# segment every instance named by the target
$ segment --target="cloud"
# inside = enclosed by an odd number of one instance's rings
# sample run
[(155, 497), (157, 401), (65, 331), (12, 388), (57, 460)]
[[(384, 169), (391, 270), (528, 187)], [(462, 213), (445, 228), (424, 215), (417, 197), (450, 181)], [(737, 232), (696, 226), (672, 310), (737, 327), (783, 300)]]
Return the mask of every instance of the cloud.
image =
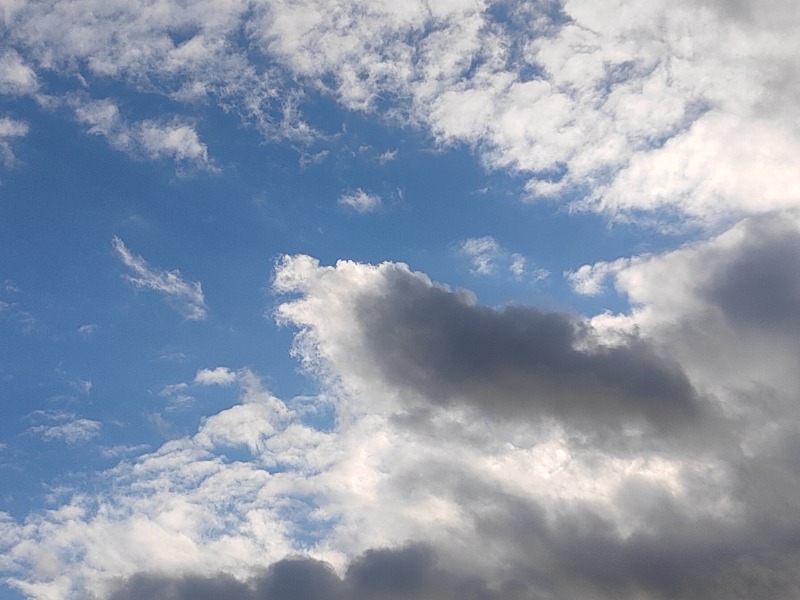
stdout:
[(195, 398), (187, 393), (188, 388), (188, 384), (182, 382), (175, 384), (170, 384), (166, 386), (159, 392), (159, 396), (167, 400), (167, 411), (173, 411), (182, 410), (191, 406), (194, 402)]
[(3, 163), (6, 168), (10, 168), (16, 162), (16, 158), (11, 148), (10, 139), (22, 137), (28, 134), (29, 126), (24, 122), (7, 117), (0, 117), (0, 157), (2, 157)]
[[(234, 598), (451, 598), (608, 600), (623, 597), (681, 600), (759, 595), (770, 600), (789, 597), (800, 585), (796, 571), (797, 483), (796, 331), (777, 338), (772, 332), (792, 322), (798, 292), (792, 284), (799, 227), (787, 214), (742, 222), (708, 242), (635, 259), (614, 274), (616, 287), (630, 295), (634, 310), (596, 321), (519, 306), (496, 311), (396, 263), (369, 265), (345, 261), (327, 267), (306, 256), (286, 257), (278, 264), (273, 286), (283, 297), (275, 315), (296, 330), (294, 353), (319, 383), (337, 418), (324, 430), (306, 423), (302, 406), (273, 397), (251, 370), (238, 369), (239, 402), (202, 420), (195, 433), (98, 474), (93, 496), (78, 493), (59, 507), (8, 524), (3, 555), (11, 584), (31, 597), (164, 598), (219, 596)], [(752, 288), (757, 283), (777, 288), (775, 299)], [(752, 293), (741, 304), (731, 303), (743, 286)]]
[(218, 367), (211, 369), (202, 369), (198, 370), (195, 376), (194, 382), (203, 385), (216, 385), (227, 386), (236, 382), (239, 376), (238, 373), (226, 367)]
[(207, 171), (215, 171), (216, 167), (209, 158), (206, 145), (200, 141), (199, 136), (193, 126), (177, 119), (170, 121), (145, 120), (137, 123), (129, 123), (122, 117), (116, 104), (108, 99), (88, 101), (82, 100), (74, 100), (76, 119), (87, 125), (89, 134), (99, 135), (107, 139), (112, 147), (136, 156), (153, 160), (165, 158), (173, 160), (180, 165), (187, 165)]
[(207, 307), (200, 282), (188, 282), (183, 279), (179, 271), (163, 271), (152, 267), (141, 257), (132, 254), (120, 238), (114, 237), (112, 241), (115, 250), (125, 266), (132, 270), (135, 276), (125, 276), (134, 286), (152, 290), (164, 294), (167, 298), (187, 320), (203, 320), (207, 318)]
[(433, 597), (449, 600), (460, 598), (495, 600), (517, 598), (522, 584), (509, 585), (505, 591), (491, 590), (479, 578), (448, 573), (436, 566), (434, 553), (428, 547), (412, 545), (400, 548), (371, 549), (353, 560), (343, 577), (338, 576), (329, 564), (308, 558), (288, 558), (273, 564), (268, 570), (244, 582), (225, 575), (172, 577), (160, 575), (140, 574), (120, 583), (108, 600), (123, 600), (146, 597), (154, 599), (227, 598), (233, 600), (255, 600), (259, 598), (272, 598), (284, 600), (353, 600), (367, 598), (419, 599)]
[(7, 318), (17, 324), (22, 332), (27, 333), (31, 332), (37, 324), (37, 321), (33, 314), (28, 311), (23, 309), (16, 303), (11, 303), (0, 300), (0, 317)]
[(51, 425), (37, 425), (32, 427), (27, 431), (38, 435), (46, 441), (62, 441), (69, 445), (84, 443), (99, 435), (102, 425), (99, 421), (82, 418), (77, 418), (71, 413), (57, 412), (59, 413), (43, 413), (37, 416), (53, 421), (59, 421), (59, 423)]
[(398, 154), (398, 150), (396, 149), (394, 150), (387, 150), (382, 153), (378, 156), (378, 160), (379, 164), (383, 165), (387, 163), (397, 159)]
[(626, 258), (622, 258), (612, 262), (601, 261), (590, 265), (584, 265), (574, 271), (569, 271), (564, 274), (566, 278), (575, 292), (582, 295), (593, 296), (600, 295), (604, 290), (604, 284), (607, 278), (623, 270), (630, 265), (631, 260)]
[[(590, 419), (595, 425), (643, 419), (658, 428), (687, 423), (701, 416), (697, 396), (679, 366), (661, 355), (647, 342), (632, 335), (623, 346), (599, 347), (589, 326), (565, 314), (540, 312), (526, 307), (508, 307), (499, 311), (475, 305), (472, 299), (435, 284), (422, 274), (411, 272), (405, 265), (388, 263), (375, 267), (342, 261), (335, 267), (321, 267), (307, 257), (287, 257), (276, 272), (275, 289), (282, 293), (302, 293), (304, 298), (278, 306), (278, 317), (301, 328), (299, 352), (312, 365), (321, 360), (338, 372), (387, 387), (412, 406), (414, 397), (439, 408), (462, 403), (480, 408), (485, 415), (510, 417), (554, 415), (560, 418)], [(327, 333), (347, 324), (341, 339)], [(335, 301), (330, 290), (338, 291)]]
[(493, 273), (495, 267), (494, 262), (500, 253), (500, 246), (492, 236), (485, 236), (478, 238), (470, 238), (461, 242), (461, 251), (472, 259), (473, 267), (473, 272), (485, 275)]
[(484, 237), (469, 238), (461, 242), (460, 247), (461, 253), (471, 258), (472, 266), (472, 272), (481, 275), (494, 275), (499, 267), (510, 272), (515, 279), (522, 280), (527, 276), (536, 281), (547, 278), (550, 274), (545, 268), (528, 268), (526, 257), (516, 253), (509, 254), (492, 236), (482, 236)]
[(20, 55), (13, 50), (9, 50), (0, 55), (0, 94), (15, 95), (31, 94), (37, 90), (39, 86), (35, 72), (27, 65), (23, 61)]
[[(146, 6), (123, 2), (112, 12), (92, 0), (69, 3), (21, 3), (7, 10), (8, 39), (3, 61), (5, 87), (12, 93), (35, 93), (43, 102), (65, 94), (42, 83), (44, 73), (57, 73), (63, 81), (83, 81), (91, 92), (97, 82), (114, 80), (133, 92), (157, 92), (195, 114), (199, 103), (210, 101), (261, 131), (267, 140), (290, 139), (305, 143), (320, 135), (303, 115), (303, 94), (322, 92), (352, 110), (385, 115), (393, 121), (426, 129), (440, 146), (469, 145), (489, 168), (508, 170), (525, 177), (530, 198), (552, 198), (576, 209), (600, 212), (608, 218), (675, 227), (684, 223), (710, 224), (797, 206), (798, 175), (792, 160), (800, 146), (800, 133), (791, 124), (798, 118), (797, 11), (787, 0), (774, 7), (769, 16), (752, 0), (736, 3), (651, 1), (643, 8), (575, 0), (557, 5), (513, 3), (500, 12), (490, 4), (455, 0), (435, 6), (416, 0), (397, 6), (360, 1), (332, 8), (327, 0), (247, 2), (236, 0), (220, 5), (205, 0), (179, 10), (169, 0)], [(150, 158), (166, 157), (198, 167), (214, 168), (191, 120), (133, 120), (119, 113), (108, 122), (110, 100), (78, 101), (78, 118), (116, 147)]]
[(79, 326), (77, 330), (80, 334), (85, 336), (89, 336), (97, 332), (100, 327), (99, 325), (94, 323), (89, 323), (91, 324), (86, 324)]
[(349, 208), (359, 213), (364, 213), (373, 212), (379, 209), (382, 203), (380, 196), (368, 193), (359, 188), (354, 191), (344, 194), (338, 200), (339, 205)]

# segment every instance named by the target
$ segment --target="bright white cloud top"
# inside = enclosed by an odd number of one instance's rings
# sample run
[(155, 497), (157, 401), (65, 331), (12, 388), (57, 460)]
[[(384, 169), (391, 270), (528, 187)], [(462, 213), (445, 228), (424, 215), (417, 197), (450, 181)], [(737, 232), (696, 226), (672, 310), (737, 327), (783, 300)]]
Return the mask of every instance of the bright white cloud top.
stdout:
[(0, 600), (134, 599), (329, 600), (385, 599), (596, 600), (781, 599), (799, 596), (798, 438), (800, 377), (800, 156), (799, 9), (795, 1), (427, 1), (233, 0), (225, 2), (16, 0), (2, 5), (0, 71), (0, 359)]

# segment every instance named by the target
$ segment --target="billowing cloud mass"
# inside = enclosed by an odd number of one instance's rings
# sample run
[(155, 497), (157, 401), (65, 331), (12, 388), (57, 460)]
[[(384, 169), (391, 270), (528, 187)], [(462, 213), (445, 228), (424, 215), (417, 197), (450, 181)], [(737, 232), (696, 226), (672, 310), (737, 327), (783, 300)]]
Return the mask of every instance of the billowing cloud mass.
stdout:
[(179, 271), (165, 271), (152, 267), (140, 256), (132, 254), (120, 238), (114, 237), (112, 241), (115, 250), (125, 266), (132, 270), (135, 276), (125, 276), (134, 286), (155, 291), (163, 294), (187, 320), (204, 320), (207, 315), (207, 306), (200, 282), (191, 282), (184, 280)]
[[(0, 570), (5, 585), (32, 600), (212, 599), (258, 600), (781, 600), (800, 596), (800, 168), (799, 4), (793, 0), (532, 1), (147, 0), (15, 0), (1, 4), (0, 94), (17, 110), (0, 115), (0, 158), (8, 168), (37, 123), (27, 115), (39, 110), (143, 162), (167, 160), (205, 176), (220, 173), (211, 125), (255, 132), (258, 144), (285, 144), (294, 154), (277, 158), (264, 180), (299, 162), (305, 176), (344, 157), (320, 145), (349, 135), (336, 110), (358, 117), (359, 136), (376, 124), (414, 133), (439, 152), (467, 149), (487, 168), (519, 183), (518, 212), (499, 214), (505, 188), (478, 215), (493, 217), (456, 230), (436, 248), (417, 248), (389, 225), (373, 229), (351, 215), (379, 210), (383, 198), (354, 185), (372, 185), (372, 170), (353, 182), (326, 171), (325, 208), (299, 183), (298, 201), (258, 192), (222, 210), (212, 189), (200, 217), (186, 220), (223, 264), (212, 284), (228, 302), (225, 322), (209, 313), (201, 283), (152, 265), (114, 236), (113, 249), (134, 288), (157, 293), (187, 321), (210, 320), (209, 336), (160, 332), (129, 352), (155, 374), (138, 391), (136, 410), (157, 429), (167, 415), (180, 425), (160, 438), (115, 440), (103, 450), (104, 467), (48, 482), (47, 503), (32, 510), (0, 512)], [(600, 251), (578, 238), (565, 252), (563, 297), (494, 305), (409, 263), (447, 254), (478, 287), (502, 271), (515, 286), (549, 276), (526, 258), (538, 250), (514, 245), (530, 232), (511, 219), (545, 219), (529, 202), (549, 202), (560, 219), (550, 232), (537, 221), (543, 245), (566, 233), (570, 217), (608, 230)], [(24, 438), (76, 451), (123, 422), (66, 410), (26, 411)], [(119, 311), (69, 312), (68, 332), (92, 358), (103, 358), (99, 339), (120, 335)], [(257, 346), (238, 345), (247, 322), (244, 283), (257, 261), (259, 308), (270, 322)], [(14, 283), (5, 286), (0, 315), (13, 335), (29, 335), (34, 320)], [(286, 341), (305, 378), (296, 388), (275, 380), (266, 347)], [(388, 173), (412, 153), (395, 141), (373, 147), (371, 167)], [(103, 409), (117, 401), (94, 371), (79, 381)], [(2, 382), (35, 381), (40, 397), (51, 394), (36, 373), (2, 367)], [(607, 249), (634, 230), (660, 234), (619, 254)], [(462, 214), (460, 205), (450, 212), (425, 211), (423, 231)], [(126, 205), (98, 225), (146, 222)], [(177, 203), (164, 213), (147, 206), (147, 219), (181, 220)], [(44, 279), (7, 274), (28, 292)], [(311, 208), (320, 212), (295, 232), (292, 220)], [(3, 466), (20, 442), (2, 440)], [(260, 242), (271, 235), (286, 247), (274, 252)], [(363, 140), (355, 135), (342, 144), (350, 154)], [(315, 105), (331, 111), (316, 121), (308, 115)], [(49, 406), (79, 400), (48, 395)], [(235, 185), (244, 196), (263, 183)], [(324, 227), (348, 218), (348, 228)], [(39, 360), (61, 361), (55, 350)], [(286, 178), (269, 192), (299, 181)]]
[[(484, 598), (675, 598), (786, 597), (798, 588), (795, 538), (800, 529), (794, 502), (800, 477), (796, 467), (796, 336), (789, 331), (769, 350), (766, 333), (786, 326), (799, 299), (796, 286), (786, 284), (767, 296), (759, 286), (798, 267), (798, 227), (779, 216), (745, 221), (709, 242), (638, 260), (616, 274), (617, 284), (631, 295), (637, 306), (629, 315), (605, 315), (593, 321), (521, 307), (498, 310), (480, 306), (466, 292), (454, 292), (399, 264), (366, 265), (343, 261), (330, 267), (304, 256), (283, 258), (276, 270), (274, 287), (290, 297), (277, 306), (278, 319), (297, 330), (294, 352), (308, 371), (318, 378), (338, 415), (332, 429), (321, 431), (307, 421), (310, 406), (301, 399), (286, 403), (264, 391), (258, 377), (246, 369), (237, 374), (241, 402), (206, 419), (196, 433), (105, 473), (98, 497), (75, 496), (68, 505), (5, 528), (6, 567), (51, 564), (11, 580), (32, 597), (77, 597), (84, 588), (101, 598), (182, 597), (278, 598), (455, 597), (468, 593)], [(220, 368), (201, 371), (195, 381), (228, 380)], [(247, 462), (228, 458), (236, 448), (250, 456)], [(727, 343), (710, 354), (710, 336)], [(109, 556), (107, 540), (114, 538), (116, 551)]]

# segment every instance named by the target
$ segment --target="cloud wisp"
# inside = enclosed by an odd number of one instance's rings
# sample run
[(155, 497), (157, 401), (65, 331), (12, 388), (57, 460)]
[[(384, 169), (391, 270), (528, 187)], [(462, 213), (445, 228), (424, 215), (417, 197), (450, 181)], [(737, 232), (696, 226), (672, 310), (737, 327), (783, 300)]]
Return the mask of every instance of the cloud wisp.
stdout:
[(126, 275), (126, 279), (138, 288), (148, 289), (163, 294), (174, 307), (188, 320), (198, 321), (207, 319), (208, 311), (200, 282), (186, 281), (178, 271), (165, 271), (152, 267), (140, 256), (133, 255), (120, 238), (114, 237), (112, 241), (113, 247), (123, 264), (132, 271), (134, 275)]

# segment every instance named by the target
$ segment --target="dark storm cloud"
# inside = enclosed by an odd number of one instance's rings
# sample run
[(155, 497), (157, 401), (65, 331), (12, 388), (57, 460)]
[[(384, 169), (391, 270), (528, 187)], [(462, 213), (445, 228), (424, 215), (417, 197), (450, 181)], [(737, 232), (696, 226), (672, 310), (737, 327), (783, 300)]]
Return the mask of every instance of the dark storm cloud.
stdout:
[(701, 288), (707, 300), (720, 307), (727, 318), (735, 326), (768, 330), (769, 334), (784, 333), (796, 336), (800, 331), (800, 233), (792, 222), (775, 218), (751, 220), (745, 228), (745, 239), (731, 252), (723, 256), (712, 269), (705, 283)]
[(477, 306), (404, 270), (395, 268), (387, 271), (379, 294), (370, 293), (359, 298), (354, 313), (364, 337), (363, 357), (372, 364), (382, 379), (410, 394), (441, 405), (462, 400), (482, 408), (487, 414), (510, 417), (525, 415), (548, 414), (593, 426), (643, 420), (661, 430), (695, 420), (701, 413), (696, 393), (677, 363), (661, 356), (646, 341), (632, 336), (622, 346), (578, 349), (590, 343), (591, 332), (581, 322), (563, 314), (541, 312), (532, 308), (510, 307), (500, 310)]
[(550, 524), (539, 506), (522, 499), (496, 496), (477, 513), (476, 526), (485, 544), (475, 552), (494, 552), (500, 545), (517, 553), (492, 583), (464, 568), (439, 566), (442, 557), (426, 545), (412, 545), (395, 549), (373, 549), (354, 559), (341, 579), (325, 562), (300, 557), (281, 560), (245, 583), (226, 575), (173, 577), (141, 573), (120, 582), (106, 600), (407, 600), (605, 600), (631, 598), (654, 600), (723, 600), (754, 598), (773, 600), (795, 597), (800, 581), (795, 565), (800, 557), (800, 530), (795, 526), (782, 532), (772, 527), (765, 533), (757, 522), (728, 523), (707, 518), (688, 519), (665, 497), (659, 511), (654, 513), (650, 531), (621, 538), (612, 525), (586, 509), (567, 512), (555, 526)]
[(492, 591), (478, 578), (467, 576), (455, 576), (437, 567), (435, 553), (424, 545), (411, 545), (396, 549), (375, 549), (367, 551), (352, 562), (343, 578), (339, 578), (327, 563), (307, 558), (289, 558), (273, 564), (268, 570), (244, 583), (223, 574), (212, 576), (189, 575), (181, 577), (171, 577), (162, 575), (138, 574), (118, 584), (107, 600), (222, 600), (424, 600), (432, 598), (443, 600), (500, 600), (507, 597), (512, 600), (517, 597), (516, 593), (509, 595), (501, 591)]

